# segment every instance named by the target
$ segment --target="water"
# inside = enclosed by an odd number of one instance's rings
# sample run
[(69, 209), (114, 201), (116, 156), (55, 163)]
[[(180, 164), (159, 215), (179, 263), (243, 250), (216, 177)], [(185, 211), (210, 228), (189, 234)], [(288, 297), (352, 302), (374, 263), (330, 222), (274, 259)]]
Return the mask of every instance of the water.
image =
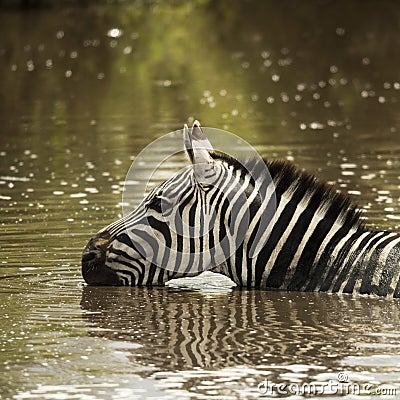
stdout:
[[(23, 12), (9, 8), (0, 12), (0, 197), (1, 253), (0, 298), (2, 323), (0, 329), (0, 397), (6, 399), (137, 399), (148, 398), (215, 399), (260, 398), (258, 385), (266, 379), (270, 385), (318, 382), (320, 386), (345, 374), (354, 385), (371, 384), (374, 391), (386, 386), (400, 392), (399, 301), (323, 294), (273, 293), (232, 289), (228, 281), (211, 273), (156, 289), (84, 287), (80, 273), (80, 252), (91, 235), (120, 216), (124, 177), (134, 157), (148, 142), (197, 118), (205, 125), (230, 130), (255, 146), (264, 157), (289, 159), (351, 195), (371, 228), (400, 230), (400, 151), (399, 136), (400, 64), (398, 26), (400, 7), (393, 2), (365, 3), (361, 14), (358, 2), (312, 3), (300, 6), (290, 1), (253, 3), (196, 1), (59, 8), (46, 8)], [(324, 398), (342, 398), (331, 391)]]

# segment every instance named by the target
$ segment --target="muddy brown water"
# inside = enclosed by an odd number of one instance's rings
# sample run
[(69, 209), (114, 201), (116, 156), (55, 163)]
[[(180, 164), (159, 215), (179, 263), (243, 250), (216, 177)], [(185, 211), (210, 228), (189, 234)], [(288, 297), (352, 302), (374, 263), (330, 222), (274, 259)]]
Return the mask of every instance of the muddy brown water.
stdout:
[[(251, 143), (264, 157), (288, 159), (348, 193), (359, 206), (369, 227), (400, 230), (400, 62), (398, 26), (400, 7), (394, 2), (313, 2), (299, 6), (297, 2), (234, 2), (192, 1), (58, 8), (46, 8), (22, 12), (11, 8), (0, 10), (0, 311), (0, 399), (209, 399), (270, 398), (257, 388), (264, 381), (271, 385), (316, 383), (319, 388), (342, 379), (363, 390), (365, 398), (389, 398), (395, 389), (400, 397), (400, 304), (398, 300), (305, 293), (277, 293), (233, 289), (223, 277), (207, 273), (197, 279), (174, 282), (165, 288), (97, 288), (84, 286), (80, 273), (80, 252), (92, 234), (120, 216), (124, 178), (134, 156), (151, 141), (195, 118), (208, 126), (229, 130)], [(339, 399), (341, 394), (331, 387), (316, 397)]]

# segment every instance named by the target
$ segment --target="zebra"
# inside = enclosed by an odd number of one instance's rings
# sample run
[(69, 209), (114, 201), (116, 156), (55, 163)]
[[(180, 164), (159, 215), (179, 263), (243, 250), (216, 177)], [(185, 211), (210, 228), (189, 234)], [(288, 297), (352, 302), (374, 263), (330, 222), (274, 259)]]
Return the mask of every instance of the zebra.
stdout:
[[(214, 150), (199, 123), (195, 121), (191, 130), (184, 126), (184, 147), (190, 161), (190, 167), (178, 172), (151, 191), (135, 210), (101, 230), (87, 243), (82, 256), (82, 275), (88, 285), (159, 286), (174, 278), (197, 275), (206, 268), (229, 277), (238, 287), (288, 291), (313, 291), (400, 297), (400, 234), (388, 231), (373, 231), (366, 227), (357, 209), (348, 196), (335, 190), (332, 186), (320, 181), (313, 175), (298, 169), (291, 163), (282, 160), (245, 162)], [(226, 240), (225, 245), (218, 247), (215, 242)]]

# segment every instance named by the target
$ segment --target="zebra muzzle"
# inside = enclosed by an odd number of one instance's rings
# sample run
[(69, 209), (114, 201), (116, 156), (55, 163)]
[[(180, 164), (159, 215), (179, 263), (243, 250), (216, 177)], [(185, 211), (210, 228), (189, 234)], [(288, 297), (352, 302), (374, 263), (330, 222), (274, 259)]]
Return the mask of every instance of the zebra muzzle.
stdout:
[(90, 239), (90, 240), (84, 249), (82, 255), (82, 274), (86, 282), (90, 285), (119, 285), (120, 283), (119, 276), (105, 265), (107, 249), (110, 243), (111, 235), (106, 231), (102, 231)]

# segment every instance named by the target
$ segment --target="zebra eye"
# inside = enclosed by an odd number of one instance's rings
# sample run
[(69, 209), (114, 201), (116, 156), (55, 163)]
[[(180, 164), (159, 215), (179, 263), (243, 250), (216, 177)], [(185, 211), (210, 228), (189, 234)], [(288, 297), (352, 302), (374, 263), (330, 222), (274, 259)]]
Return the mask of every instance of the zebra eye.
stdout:
[(170, 216), (174, 209), (174, 203), (172, 203), (170, 199), (161, 195), (158, 195), (149, 200), (149, 201), (145, 206), (147, 211), (149, 209), (154, 210), (158, 213), (164, 215), (162, 216), (166, 217)]
[(154, 196), (146, 205), (146, 209), (150, 209), (155, 210), (155, 211), (160, 213), (162, 212), (161, 207), (161, 198), (157, 196)]

